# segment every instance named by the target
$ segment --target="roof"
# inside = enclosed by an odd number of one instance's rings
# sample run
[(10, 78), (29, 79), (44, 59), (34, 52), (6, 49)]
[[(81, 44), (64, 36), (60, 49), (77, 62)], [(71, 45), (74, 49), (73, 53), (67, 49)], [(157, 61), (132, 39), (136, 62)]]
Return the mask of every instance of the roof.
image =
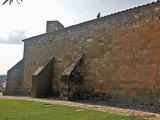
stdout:
[(80, 26), (84, 24), (86, 24), (97, 21), (104, 19), (110, 18), (111, 17), (115, 17), (126, 13), (132, 11), (139, 9), (141, 9), (148, 6), (158, 4), (160, 4), (160, 2), (157, 0), (157, 2), (154, 2), (150, 3), (140, 6), (128, 9), (127, 9), (123, 11), (118, 12), (108, 15), (102, 17), (98, 19), (96, 19), (98, 18), (87, 21), (74, 25), (67, 27), (66, 27), (63, 29), (62, 29), (52, 32), (42, 34), (28, 38), (27, 38), (21, 41), (23, 41), (27, 40), (40, 36), (38, 37), (45, 35), (50, 35), (50, 34), (62, 32), (62, 31), (72, 29)]

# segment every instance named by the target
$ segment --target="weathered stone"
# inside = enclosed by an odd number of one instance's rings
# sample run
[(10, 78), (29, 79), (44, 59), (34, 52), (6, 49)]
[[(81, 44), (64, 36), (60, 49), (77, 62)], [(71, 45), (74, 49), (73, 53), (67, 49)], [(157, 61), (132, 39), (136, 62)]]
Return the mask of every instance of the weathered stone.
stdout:
[(52, 89), (50, 88), (52, 88), (51, 83), (51, 81), (53, 73), (53, 68), (54, 58), (50, 58), (52, 59), (48, 59), (43, 66), (38, 68), (33, 74), (32, 77), (31, 92), (31, 97), (40, 97), (42, 96), (51, 94)]
[[(52, 32), (47, 33), (33, 37), (24, 40), (24, 62), (20, 68), (16, 69), (12, 69), (12, 76), (18, 70), (22, 71), (22, 73), (18, 72), (16, 76), (22, 76), (20, 80), (14, 77), (11, 78), (7, 85), (8, 89), (18, 85), (15, 81), (20, 81), (22, 89), (31, 92), (31, 82), (33, 73), (49, 58), (55, 56), (55, 65), (53, 69), (54, 73), (51, 82), (53, 93), (60, 93), (61, 87), (65, 84), (69, 84), (68, 88), (64, 88), (64, 99), (69, 99), (66, 95), (66, 90), (70, 91), (69, 95), (72, 96), (76, 92), (93, 92), (90, 88), (94, 88), (94, 92), (106, 93), (106, 94), (111, 96), (113, 101), (125, 103), (127, 100), (132, 101), (139, 101), (137, 104), (150, 101), (155, 105), (159, 104), (158, 100), (160, 92), (159, 78), (160, 72), (159, 68), (160, 60), (160, 53), (159, 55), (160, 47), (160, 30), (159, 26), (160, 22), (159, 17), (160, 13), (159, 11), (160, 2), (149, 4), (129, 10), (94, 20), (89, 21)], [(84, 54), (82, 65), (73, 70), (76, 64), (73, 64), (74, 57), (79, 54)], [(75, 81), (76, 76), (69, 73), (80, 72), (79, 78), (83, 76), (83, 82), (78, 84)], [(69, 76), (71, 75), (72, 82), (68, 81), (64, 82), (66, 77), (62, 78), (62, 74), (66, 69)], [(132, 99), (126, 99), (126, 96), (130, 97)], [(13, 92), (11, 88), (10, 95)]]

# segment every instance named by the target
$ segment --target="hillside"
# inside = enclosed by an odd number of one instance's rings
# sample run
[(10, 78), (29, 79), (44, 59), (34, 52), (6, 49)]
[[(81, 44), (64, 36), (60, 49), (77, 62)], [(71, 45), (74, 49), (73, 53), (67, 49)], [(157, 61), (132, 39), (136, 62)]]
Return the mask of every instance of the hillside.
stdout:
[(0, 75), (0, 86), (5, 79), (6, 81), (7, 76), (8, 75)]

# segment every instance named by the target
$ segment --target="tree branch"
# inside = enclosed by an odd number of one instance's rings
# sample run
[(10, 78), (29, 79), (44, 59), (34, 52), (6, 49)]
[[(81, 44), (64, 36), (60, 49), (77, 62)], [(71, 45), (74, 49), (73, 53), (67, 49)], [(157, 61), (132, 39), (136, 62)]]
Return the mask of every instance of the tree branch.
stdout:
[[(8, 1), (10, 6), (13, 2), (13, 0), (6, 0), (1, 4), (3, 5), (7, 3)], [(21, 3), (17, 0), (16, 0), (19, 5)], [(23, 0), (19, 0), (22, 2), (23, 2)]]

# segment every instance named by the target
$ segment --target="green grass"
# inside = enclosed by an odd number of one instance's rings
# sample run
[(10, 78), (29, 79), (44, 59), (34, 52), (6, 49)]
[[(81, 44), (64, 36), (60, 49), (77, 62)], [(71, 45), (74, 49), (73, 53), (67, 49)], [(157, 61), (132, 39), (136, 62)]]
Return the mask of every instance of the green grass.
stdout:
[(75, 107), (65, 106), (61, 105), (51, 104), (50, 106), (46, 106), (47, 103), (41, 102), (30, 101), (22, 100), (1, 99), (0, 100), (0, 120), (141, 120), (143, 119), (139, 119), (131, 118), (127, 116), (119, 115), (108, 113), (90, 110), (82, 109)]

